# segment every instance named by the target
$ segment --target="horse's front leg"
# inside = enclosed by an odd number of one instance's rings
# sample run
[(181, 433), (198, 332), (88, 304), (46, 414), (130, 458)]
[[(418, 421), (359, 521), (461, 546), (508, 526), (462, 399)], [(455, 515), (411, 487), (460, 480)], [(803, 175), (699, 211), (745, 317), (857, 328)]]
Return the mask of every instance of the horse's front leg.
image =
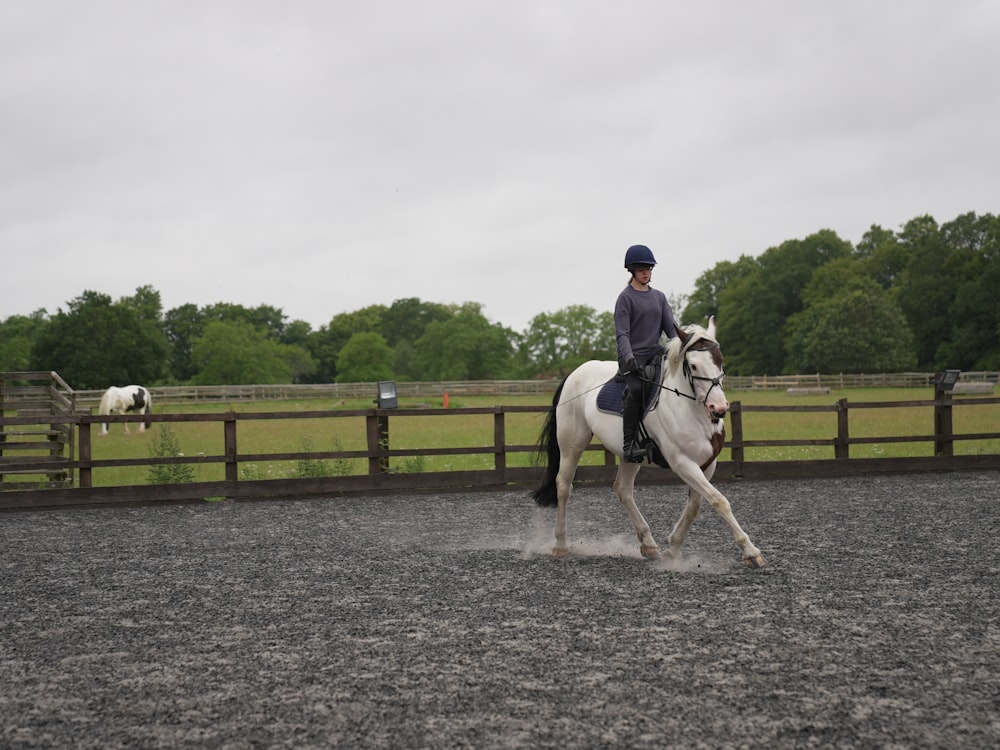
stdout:
[(669, 538), (668, 557), (678, 560), (681, 556), (681, 549), (691, 526), (700, 512), (702, 497), (695, 489), (688, 487), (688, 499), (684, 511), (676, 523)]
[(620, 501), (628, 513), (639, 541), (641, 554), (648, 559), (655, 559), (660, 557), (659, 546), (652, 535), (650, 527), (636, 505), (634, 497), (634, 482), (641, 465), (634, 463), (628, 463), (623, 461), (619, 465), (614, 484), (614, 490)]
[[(669, 540), (669, 548), (668, 555), (672, 558), (679, 559), (681, 555), (681, 549), (685, 541), (690, 528), (700, 512), (703, 498), (700, 492), (688, 486), (688, 499), (684, 511), (672, 530)], [(705, 479), (711, 481), (717, 465), (714, 460), (703, 472)]]
[(749, 567), (762, 567), (766, 564), (761, 552), (752, 542), (733, 515), (730, 502), (719, 490), (714, 487), (702, 471), (693, 461), (686, 460), (676, 465), (672, 464), (675, 471), (693, 491), (698, 493), (706, 498), (718, 514), (726, 521), (733, 533), (735, 542), (742, 552), (745, 564)]

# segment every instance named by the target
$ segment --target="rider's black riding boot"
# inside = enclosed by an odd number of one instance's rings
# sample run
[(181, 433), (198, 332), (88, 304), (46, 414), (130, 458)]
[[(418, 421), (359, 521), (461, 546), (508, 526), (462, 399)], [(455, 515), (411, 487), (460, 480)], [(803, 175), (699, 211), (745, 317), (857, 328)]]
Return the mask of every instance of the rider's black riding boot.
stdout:
[(627, 390), (623, 405), (623, 428), (624, 432), (623, 449), (623, 460), (630, 463), (643, 463), (647, 456), (647, 449), (640, 444), (637, 432), (641, 417), (642, 405), (641, 400), (634, 397), (631, 392)]

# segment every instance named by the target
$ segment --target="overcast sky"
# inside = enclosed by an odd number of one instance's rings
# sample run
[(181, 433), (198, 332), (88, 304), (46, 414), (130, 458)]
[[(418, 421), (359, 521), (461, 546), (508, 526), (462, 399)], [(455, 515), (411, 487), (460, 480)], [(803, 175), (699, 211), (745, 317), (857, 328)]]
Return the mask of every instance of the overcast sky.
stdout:
[(581, 304), (608, 311), (628, 278), (621, 264), (627, 245), (647, 243), (659, 259), (652, 284), (673, 295), (689, 294), (702, 271), (828, 227), (855, 244), (873, 223), (892, 230), (925, 213), (944, 223), (966, 212), (1000, 213), (1000, 2), (993, 0), (820, 1), (508, 0), (190, 0), (0, 0), (0, 319), (45, 308), (52, 314), (88, 289), (119, 298), (146, 284), (160, 291), (165, 311), (186, 303), (269, 304), (318, 328), (337, 314), (409, 297), (440, 303), (480, 302), (487, 318), (521, 332), (535, 315)]

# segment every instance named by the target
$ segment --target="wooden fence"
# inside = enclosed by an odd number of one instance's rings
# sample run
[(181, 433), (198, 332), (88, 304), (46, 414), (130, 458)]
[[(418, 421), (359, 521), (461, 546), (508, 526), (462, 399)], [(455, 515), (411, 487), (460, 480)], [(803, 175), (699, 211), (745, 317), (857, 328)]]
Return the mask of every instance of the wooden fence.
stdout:
[[(510, 455), (535, 451), (535, 445), (507, 444), (507, 415), (528, 412), (544, 414), (545, 406), (501, 406), (453, 409), (373, 409), (305, 412), (228, 412), (209, 414), (153, 414), (153, 424), (199, 422), (216, 424), (222, 433), (223, 452), (219, 455), (105, 459), (94, 458), (92, 435), (99, 422), (138, 422), (138, 416), (100, 417), (82, 412), (60, 418), (78, 429), (78, 455), (53, 466), (49, 456), (43, 470), (32, 457), (1, 457), (0, 472), (36, 469), (41, 473), (61, 469), (79, 477), (74, 488), (47, 487), (0, 492), (0, 510), (189, 501), (211, 497), (254, 498), (400, 492), (526, 488), (540, 481), (541, 468), (508, 465)], [(716, 475), (717, 480), (799, 478), (916, 471), (1000, 470), (1000, 454), (955, 455), (956, 442), (1000, 439), (1000, 431), (960, 435), (953, 430), (953, 410), (1000, 405), (1000, 397), (952, 399), (948, 392), (938, 392), (933, 400), (849, 404), (846, 398), (827, 406), (744, 406), (734, 401), (729, 419), (728, 460), (720, 462)], [(262, 420), (332, 420), (363, 417), (366, 449), (358, 451), (307, 451), (276, 453), (242, 453), (239, 449), (240, 427)], [(393, 449), (390, 426), (397, 421), (445, 414), (450, 418), (479, 414), (493, 416), (493, 445), (440, 448)], [(828, 437), (820, 439), (744, 440), (743, 415), (749, 412), (835, 412), (837, 429)], [(223, 466), (224, 480), (124, 486), (93, 486), (93, 472), (108, 467), (172, 465), (214, 464)], [(850, 413), (858, 409), (887, 409), (916, 406), (928, 408), (928, 433), (908, 436), (860, 436), (850, 434)], [(368, 469), (363, 475), (273, 479), (241, 479), (239, 466), (255, 462), (315, 460), (364, 459)], [(484, 470), (399, 473), (390, 470), (393, 460), (407, 457), (475, 454), (492, 455), (493, 468)], [(933, 456), (906, 458), (854, 458), (849, 453), (854, 444), (901, 442), (933, 443)], [(829, 457), (819, 460), (757, 461), (747, 455), (754, 447), (819, 446), (829, 449)], [(603, 463), (579, 468), (578, 483), (611, 482), (615, 472), (615, 457), (595, 443), (590, 449), (603, 452)], [(664, 484), (678, 481), (672, 472), (652, 467), (640, 473), (639, 484)], [(0, 432), (32, 424), (38, 416), (0, 416)]]
[(12, 413), (26, 420), (9, 425), (0, 422), (0, 489), (21, 487), (17, 476), (23, 472), (7, 466), (19, 463), (10, 456), (29, 456), (37, 475), (39, 465), (46, 465), (51, 470), (43, 472), (48, 486), (73, 486), (71, 460), (74, 455), (75, 433), (73, 417), (77, 412), (76, 394), (56, 372), (28, 372), (8, 373), (0, 372), (0, 419)]
[[(156, 403), (231, 402), (289, 400), (342, 400), (375, 397), (377, 383), (351, 383), (256, 385), (169, 386), (149, 388)], [(727, 376), (725, 382), (726, 392), (813, 388), (836, 389), (871, 387), (898, 387), (933, 388), (935, 373), (905, 373), (759, 376)], [(398, 397), (439, 400), (446, 391), (451, 396), (496, 396), (553, 394), (559, 384), (560, 379), (538, 379), (534, 380), (500, 380), (421, 382), (396, 382)], [(987, 387), (1000, 381), (1000, 373), (994, 371), (962, 372), (960, 384), (980, 384)], [(77, 390), (75, 396), (80, 407), (97, 408), (103, 390)]]

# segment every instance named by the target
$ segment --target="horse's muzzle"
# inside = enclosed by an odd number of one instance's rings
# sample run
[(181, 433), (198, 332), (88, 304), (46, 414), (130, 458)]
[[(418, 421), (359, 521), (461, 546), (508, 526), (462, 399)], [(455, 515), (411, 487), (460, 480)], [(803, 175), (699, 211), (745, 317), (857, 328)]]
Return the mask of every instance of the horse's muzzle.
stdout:
[(714, 420), (723, 419), (729, 411), (729, 404), (727, 400), (723, 398), (722, 400), (710, 399), (705, 405), (710, 417)]

